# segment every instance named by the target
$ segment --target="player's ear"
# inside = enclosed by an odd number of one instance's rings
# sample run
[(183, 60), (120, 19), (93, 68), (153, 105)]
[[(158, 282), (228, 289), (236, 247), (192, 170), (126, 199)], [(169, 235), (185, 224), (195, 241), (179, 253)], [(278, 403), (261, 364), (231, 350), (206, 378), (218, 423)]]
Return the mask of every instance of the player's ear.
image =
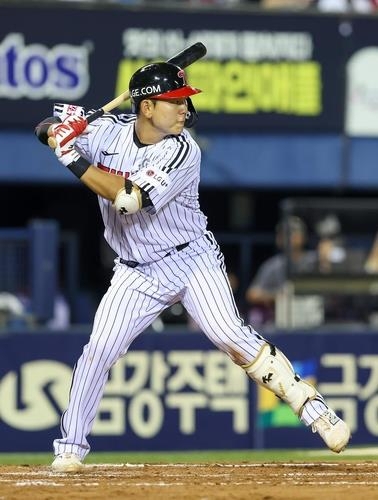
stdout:
[(154, 103), (153, 101), (149, 99), (144, 99), (146, 100), (141, 101), (140, 106), (140, 110), (142, 114), (149, 118), (153, 115), (152, 114), (154, 107)]

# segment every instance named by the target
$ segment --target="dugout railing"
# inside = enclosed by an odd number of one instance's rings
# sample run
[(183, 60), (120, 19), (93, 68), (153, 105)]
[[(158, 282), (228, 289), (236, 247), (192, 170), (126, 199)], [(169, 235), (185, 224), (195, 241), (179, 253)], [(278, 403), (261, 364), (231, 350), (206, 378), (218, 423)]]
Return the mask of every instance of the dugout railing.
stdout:
[[(57, 220), (32, 220), (26, 228), (0, 228), (0, 292), (7, 292), (28, 299), (29, 304), (28, 309), (33, 325), (44, 326), (54, 314), (54, 300), (58, 293), (62, 293), (71, 309), (71, 325), (90, 323), (97, 304), (87, 304), (87, 311), (83, 313), (81, 305), (86, 294), (80, 287), (78, 270), (80, 265), (79, 246), (79, 236), (71, 231), (61, 231)], [(371, 307), (371, 320), (374, 321), (377, 316), (374, 306), (378, 292), (378, 274), (364, 272), (347, 272), (340, 270), (326, 274), (318, 272), (314, 273), (296, 274), (288, 267), (287, 271), (288, 283), (284, 300), (280, 302), (280, 319), (276, 327), (292, 329), (299, 325), (292, 320), (292, 305), (296, 298), (312, 295), (352, 296), (359, 300), (351, 305), (357, 313), (362, 301), (364, 309)], [(235, 297), (242, 314), (247, 311), (249, 306), (245, 301), (245, 293), (257, 270), (260, 263), (275, 253), (275, 236), (273, 231), (252, 233), (230, 232), (214, 232), (225, 257), (227, 271), (237, 277), (237, 287), (234, 291)], [(366, 201), (363, 205), (356, 201), (346, 200), (334, 201), (330, 206), (322, 199), (316, 202), (311, 212), (313, 217), (319, 207), (323, 210), (345, 207), (362, 217), (369, 230), (362, 233), (348, 232), (346, 239), (349, 245), (357, 246), (367, 252), (374, 240), (375, 227), (372, 223), (372, 218), (366, 215), (369, 210), (378, 210), (378, 203)], [(311, 199), (307, 201), (297, 200), (292, 206), (292, 200), (283, 204), (283, 213), (299, 213), (302, 201), (307, 207), (316, 201)], [(316, 247), (316, 236), (310, 230), (309, 239), (309, 247)], [(184, 325), (185, 319), (176, 318), (178, 323), (170, 326)], [(311, 227), (311, 221), (302, 209), (302, 214)], [(369, 324), (368, 318), (362, 322)], [(322, 324), (328, 322), (326, 317)]]
[(35, 325), (42, 326), (54, 316), (54, 305), (57, 292), (61, 286), (71, 306), (73, 306), (78, 289), (77, 276), (78, 254), (78, 244), (76, 234), (68, 232), (61, 232), (57, 221), (49, 219), (34, 219), (24, 228), (0, 228), (0, 293), (5, 292), (19, 299), (25, 306), (25, 315), (30, 320), (25, 322), (25, 326)]

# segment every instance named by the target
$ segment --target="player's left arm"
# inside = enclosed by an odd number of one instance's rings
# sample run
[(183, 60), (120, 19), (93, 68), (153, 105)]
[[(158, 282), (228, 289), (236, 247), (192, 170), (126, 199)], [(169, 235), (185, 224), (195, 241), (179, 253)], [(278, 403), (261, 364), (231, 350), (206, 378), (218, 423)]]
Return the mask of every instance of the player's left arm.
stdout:
[(115, 209), (122, 215), (133, 214), (144, 208), (148, 209), (151, 213), (155, 213), (163, 207), (172, 199), (183, 193), (188, 186), (199, 179), (200, 149), (196, 143), (183, 141), (171, 151), (171, 157), (165, 150), (157, 157), (152, 159), (149, 164), (125, 180), (121, 177), (104, 172), (96, 168), (90, 168), (81, 179), (90, 189), (104, 198), (111, 200)]
[(167, 151), (163, 151), (160, 158), (153, 159), (150, 164), (130, 176), (130, 180), (148, 194), (154, 212), (157, 212), (173, 199), (184, 193), (187, 188), (194, 183), (199, 181), (200, 165), (201, 154), (198, 145), (194, 142), (183, 142), (180, 146), (169, 155)]

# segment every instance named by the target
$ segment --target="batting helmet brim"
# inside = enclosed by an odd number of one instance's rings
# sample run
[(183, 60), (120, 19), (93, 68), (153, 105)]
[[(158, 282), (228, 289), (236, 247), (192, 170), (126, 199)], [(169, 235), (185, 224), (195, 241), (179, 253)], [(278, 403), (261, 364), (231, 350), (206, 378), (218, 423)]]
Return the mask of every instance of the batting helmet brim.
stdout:
[(191, 96), (202, 92), (202, 90), (186, 85), (186, 86), (160, 94), (151, 96), (150, 98), (153, 99), (160, 99), (164, 100), (167, 99), (167, 100), (180, 98), (189, 97)]

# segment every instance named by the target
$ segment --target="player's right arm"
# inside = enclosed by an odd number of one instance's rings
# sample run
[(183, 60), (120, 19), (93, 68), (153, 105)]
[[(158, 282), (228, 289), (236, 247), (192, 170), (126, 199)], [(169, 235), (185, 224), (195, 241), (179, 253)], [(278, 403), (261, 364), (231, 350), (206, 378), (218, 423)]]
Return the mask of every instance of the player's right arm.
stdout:
[(99, 169), (84, 157), (80, 155), (74, 146), (77, 137), (83, 133), (87, 126), (87, 119), (76, 116), (70, 116), (62, 122), (54, 117), (43, 120), (37, 127), (36, 134), (41, 141), (46, 144), (49, 137), (53, 136), (56, 142), (56, 146), (54, 152), (60, 162), (65, 166), (90, 189), (96, 194), (112, 202), (116, 210), (120, 213), (124, 215), (135, 213), (142, 208), (150, 205), (150, 201), (148, 195), (134, 183), (120, 176), (105, 172)]

